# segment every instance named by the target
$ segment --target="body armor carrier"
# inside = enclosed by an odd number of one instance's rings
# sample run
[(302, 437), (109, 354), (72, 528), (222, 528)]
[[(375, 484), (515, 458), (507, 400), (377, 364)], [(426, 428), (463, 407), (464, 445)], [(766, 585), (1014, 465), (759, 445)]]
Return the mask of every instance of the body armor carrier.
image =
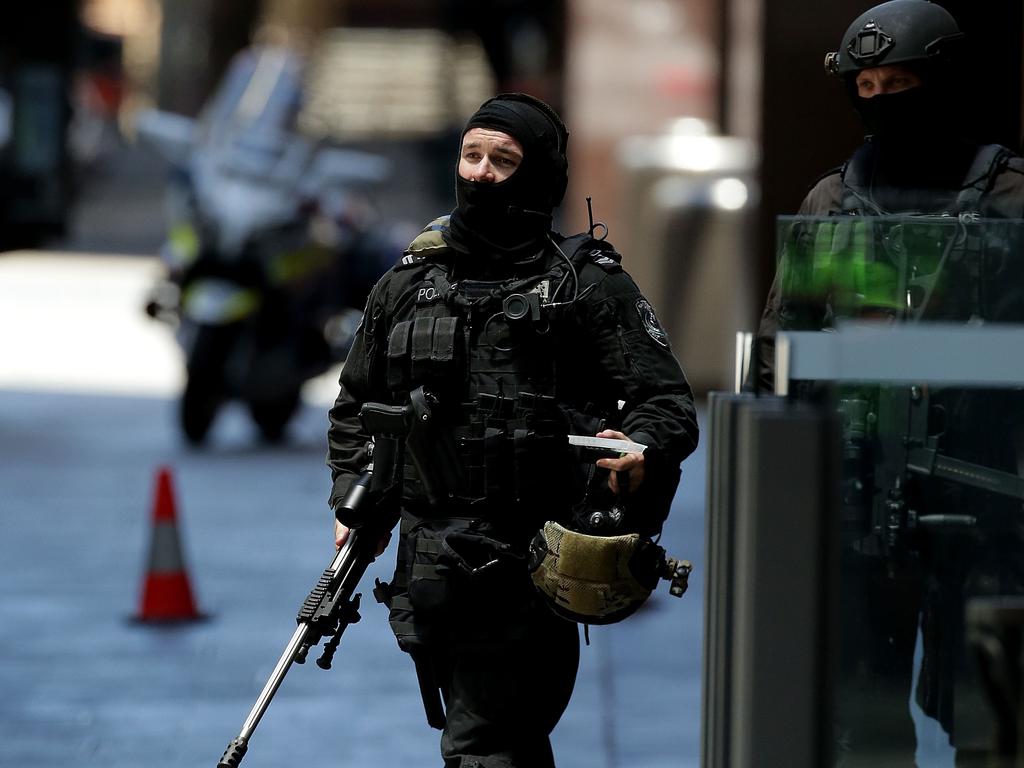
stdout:
[[(568, 265), (560, 263), (527, 278), (503, 281), (451, 281), (446, 260), (435, 255), (408, 255), (401, 268), (420, 270), (400, 299), (386, 349), (386, 379), (394, 400), (401, 403), (428, 388), (434, 433), (423, 443), (434, 448), (414, 461), (406, 450), (400, 542), (394, 579), (390, 584), (378, 583), (374, 596), (390, 608), (389, 621), (401, 648), (414, 656), (421, 679), (431, 679), (431, 671), (419, 648), (439, 631), (469, 632), (483, 614), (511, 622), (533, 603), (535, 591), (525, 565), (525, 552), (535, 531), (548, 519), (566, 519), (585, 488), (587, 477), (567, 444), (569, 431), (594, 434), (604, 426), (602, 417), (571, 410), (558, 401), (559, 335), (564, 333), (567, 309), (579, 292)], [(563, 240), (561, 249), (571, 260), (590, 237)], [(429, 682), (422, 688), (427, 711), (438, 711), (436, 691)], [(437, 457), (451, 457), (450, 467), (437, 467)]]
[[(980, 217), (982, 199), (992, 188), (997, 177), (1014, 153), (1002, 145), (990, 144), (979, 148), (964, 178), (960, 190), (940, 214)], [(842, 207), (841, 214), (886, 216), (890, 213), (881, 208), (871, 195), (870, 186), (869, 156), (873, 149), (870, 144), (863, 144), (841, 169), (842, 189)]]
[[(416, 301), (409, 318), (394, 324), (387, 343), (387, 384), (397, 400), (404, 401), (412, 390), (422, 386), (434, 394), (437, 454), (456, 457), (457, 467), (438, 467), (439, 480), (420, 476), (427, 462), (406, 463), (404, 501), (414, 507), (442, 502), (467, 506), (486, 503), (489, 509), (518, 505), (543, 506), (540, 515), (551, 518), (553, 507), (566, 508), (578, 486), (568, 481), (575, 474), (566, 438), (572, 428), (566, 411), (556, 402), (557, 328), (561, 317), (556, 295), (569, 270), (561, 263), (538, 275), (515, 280), (449, 282), (447, 267), (433, 262), (411, 291)], [(440, 484), (440, 492), (426, 492)]]

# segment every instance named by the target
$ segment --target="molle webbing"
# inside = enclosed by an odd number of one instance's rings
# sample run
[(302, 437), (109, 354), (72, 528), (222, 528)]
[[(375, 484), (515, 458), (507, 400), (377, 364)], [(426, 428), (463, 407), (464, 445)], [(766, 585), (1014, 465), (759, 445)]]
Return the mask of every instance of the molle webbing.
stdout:
[(390, 610), (389, 622), (400, 643), (416, 636), (416, 628), (412, 620), (412, 607), (408, 595), (408, 573), (409, 557), (406, 551), (406, 543), (415, 521), (403, 514), (400, 521), (396, 568), (393, 579), (389, 584), (378, 581), (374, 591), (377, 601), (386, 605)]
[[(983, 198), (992, 188), (997, 177), (1014, 153), (998, 143), (980, 146), (962, 182), (963, 187), (945, 213), (956, 215), (967, 213), (979, 214)], [(854, 154), (841, 171), (842, 185), (842, 212), (863, 215), (885, 215), (885, 213), (871, 198), (868, 174), (869, 145), (863, 145)]]
[(1014, 153), (1005, 147), (997, 144), (991, 144), (980, 147), (965, 178), (965, 187), (957, 197), (955, 213), (980, 213), (981, 201), (994, 185), (996, 176), (1001, 172)]
[[(465, 404), (453, 430), (460, 469), (461, 483), (451, 492), (451, 498), (470, 503), (487, 499), (508, 502), (522, 502), (536, 497), (540, 493), (551, 494), (551, 488), (545, 487), (547, 478), (562, 473), (564, 483), (565, 463), (568, 456), (568, 422), (551, 396), (522, 392), (515, 399), (483, 394), (474, 402)], [(414, 467), (409, 462), (405, 469), (405, 499), (421, 499), (425, 494)]]

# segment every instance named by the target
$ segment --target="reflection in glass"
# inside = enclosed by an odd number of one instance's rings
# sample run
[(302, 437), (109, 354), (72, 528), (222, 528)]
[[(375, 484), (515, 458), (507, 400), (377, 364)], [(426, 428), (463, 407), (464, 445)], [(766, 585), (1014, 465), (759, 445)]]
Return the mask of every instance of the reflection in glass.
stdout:
[[(916, 742), (910, 699), (940, 724), (957, 750), (957, 765), (974, 765), (992, 747), (992, 716), (966, 642), (965, 605), (972, 597), (1024, 595), (1024, 495), (1020, 459), (1024, 419), (1024, 387), (998, 389), (941, 387), (922, 380), (913, 384), (866, 381), (853, 383), (799, 382), (798, 395), (830, 403), (840, 416), (843, 462), (840, 495), (835, 731), (839, 765), (914, 765)], [(949, 216), (783, 218), (778, 227), (777, 307), (780, 330), (831, 330), (848, 321), (891, 323), (960, 323), (979, 327), (1024, 323), (1024, 222)], [(1024, 330), (1020, 343), (1006, 355), (1024, 354)], [(923, 654), (917, 670), (913, 658), (919, 641)], [(911, 375), (913, 360), (893, 377)]]

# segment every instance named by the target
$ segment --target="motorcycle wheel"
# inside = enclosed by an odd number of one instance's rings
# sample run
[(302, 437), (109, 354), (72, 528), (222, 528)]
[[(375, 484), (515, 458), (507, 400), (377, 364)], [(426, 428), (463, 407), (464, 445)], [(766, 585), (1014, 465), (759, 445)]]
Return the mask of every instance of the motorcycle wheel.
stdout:
[(223, 366), (231, 339), (225, 328), (201, 326), (197, 330), (194, 344), (187, 365), (187, 381), (180, 403), (180, 425), (187, 441), (194, 446), (204, 442), (223, 399)]
[(249, 402), (250, 413), (262, 436), (266, 441), (276, 443), (283, 439), (286, 426), (298, 407), (301, 393), (295, 390), (272, 400)]

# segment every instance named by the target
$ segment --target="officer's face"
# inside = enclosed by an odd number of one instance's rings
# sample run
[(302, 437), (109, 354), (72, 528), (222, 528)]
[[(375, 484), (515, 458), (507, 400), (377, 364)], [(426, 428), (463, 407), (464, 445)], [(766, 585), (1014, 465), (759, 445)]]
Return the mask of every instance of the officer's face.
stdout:
[(867, 99), (880, 94), (895, 93), (913, 88), (923, 84), (920, 76), (909, 68), (902, 65), (886, 65), (863, 70), (857, 74), (856, 83), (858, 96)]
[(503, 181), (513, 174), (522, 162), (523, 152), (521, 144), (511, 136), (501, 131), (487, 128), (474, 127), (463, 136), (458, 172), (460, 177), (473, 182), (496, 183)]

